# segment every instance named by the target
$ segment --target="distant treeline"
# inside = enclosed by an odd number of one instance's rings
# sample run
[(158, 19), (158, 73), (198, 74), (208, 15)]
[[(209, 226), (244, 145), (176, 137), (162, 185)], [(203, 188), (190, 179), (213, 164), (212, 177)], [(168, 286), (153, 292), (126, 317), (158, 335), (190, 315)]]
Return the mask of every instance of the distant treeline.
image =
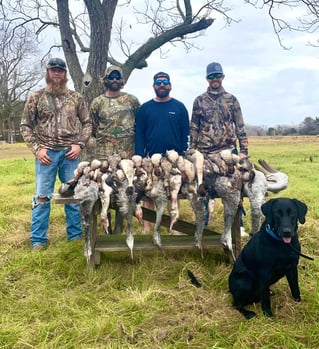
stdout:
[[(298, 126), (294, 127), (285, 125), (279, 125), (275, 127), (261, 126), (255, 126), (246, 124), (246, 131), (249, 136), (273, 136), (280, 135), (284, 136), (289, 135), (319, 135), (319, 117), (312, 118), (307, 116), (302, 123)], [(0, 117), (0, 141), (5, 141), (9, 143), (13, 143), (23, 141), (19, 131), (20, 117), (15, 116), (14, 118), (11, 118), (10, 122), (2, 122)]]
[(295, 127), (283, 125), (279, 125), (275, 127), (260, 126), (246, 125), (246, 131), (249, 136), (267, 136), (284, 135), (282, 136), (289, 135), (319, 135), (319, 117), (311, 118), (313, 117), (306, 117), (300, 125)]

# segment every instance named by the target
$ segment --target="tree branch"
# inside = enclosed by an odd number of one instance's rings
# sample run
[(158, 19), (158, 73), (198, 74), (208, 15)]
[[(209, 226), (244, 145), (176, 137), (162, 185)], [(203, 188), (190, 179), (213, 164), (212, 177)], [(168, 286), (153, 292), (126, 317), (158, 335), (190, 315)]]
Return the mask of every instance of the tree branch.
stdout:
[(185, 35), (196, 32), (206, 29), (211, 26), (215, 19), (203, 19), (195, 23), (187, 24), (184, 23), (176, 27), (166, 31), (159, 35), (155, 37), (148, 39), (146, 43), (139, 47), (128, 59), (123, 66), (126, 78), (127, 80), (134, 68), (139, 64), (143, 67), (143, 66), (147, 66), (146, 60), (151, 54), (151, 53), (160, 48), (160, 47), (176, 38), (183, 38)]

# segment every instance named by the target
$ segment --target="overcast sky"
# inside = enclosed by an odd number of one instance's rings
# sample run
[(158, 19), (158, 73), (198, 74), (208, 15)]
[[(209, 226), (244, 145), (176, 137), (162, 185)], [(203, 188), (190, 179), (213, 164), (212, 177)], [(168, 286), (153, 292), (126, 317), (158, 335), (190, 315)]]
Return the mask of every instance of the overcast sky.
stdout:
[[(206, 31), (202, 37), (195, 39), (194, 43), (202, 49), (193, 49), (187, 53), (181, 44), (175, 47), (169, 44), (164, 46), (164, 50), (170, 49), (166, 59), (162, 59), (158, 51), (154, 52), (148, 59), (148, 67), (141, 70), (134, 70), (123, 90), (136, 95), (142, 104), (155, 96), (152, 86), (154, 74), (160, 71), (165, 71), (171, 76), (172, 88), (171, 95), (184, 103), (191, 117), (193, 101), (197, 96), (206, 91), (208, 85), (205, 77), (207, 64), (214, 61), (219, 63), (223, 66), (225, 77), (223, 85), (226, 90), (236, 96), (240, 103), (246, 124), (257, 126), (274, 127), (278, 125), (297, 126), (307, 117), (319, 117), (319, 49), (307, 44), (310, 39), (319, 38), (319, 32), (313, 37), (306, 33), (283, 32), (282, 37), (285, 45), (292, 48), (288, 51), (281, 47), (273, 30), (271, 20), (267, 13), (267, 8), (260, 10), (256, 9), (249, 5), (243, 4), (244, 0), (230, 0), (224, 2), (232, 7), (229, 16), (241, 19), (239, 23), (232, 22), (227, 28), (223, 19), (217, 15), (215, 21)], [(135, 42), (143, 43), (150, 35), (145, 25), (138, 26), (136, 22), (136, 16), (126, 10), (131, 6), (126, 9), (119, 6), (116, 12), (116, 19), (120, 11), (131, 28), (127, 32)], [(286, 7), (284, 17), (296, 18), (296, 13), (289, 12)], [(134, 0), (134, 6), (145, 4), (144, 0)], [(194, 6), (200, 6), (200, 0), (193, 0)], [(120, 61), (124, 59), (115, 54), (114, 57)], [(79, 3), (74, 1), (71, 5)]]
[(221, 63), (226, 74), (223, 85), (225, 89), (236, 96), (240, 102), (246, 124), (253, 125), (268, 126), (286, 125), (297, 126), (307, 117), (319, 117), (319, 48), (310, 47), (307, 43), (310, 37), (302, 33), (293, 34), (289, 33), (283, 34), (284, 41), (287, 46), (292, 46), (292, 50), (285, 50), (280, 46), (272, 27), (270, 19), (265, 11), (255, 9), (247, 5), (236, 7), (236, 0), (232, 14), (241, 19), (241, 23), (232, 23), (230, 27), (225, 27), (222, 20), (218, 19), (206, 31), (205, 36), (195, 40), (201, 50), (194, 49), (187, 54), (182, 46), (174, 48), (170, 47), (170, 52), (167, 59), (162, 60), (157, 52), (148, 59), (148, 68), (141, 70), (134, 70), (124, 90), (137, 96), (142, 103), (153, 97), (152, 76), (159, 71), (164, 71), (170, 74), (173, 87), (171, 95), (184, 103), (191, 115), (192, 105), (194, 98), (205, 91), (207, 87), (205, 76), (207, 64), (213, 61)]

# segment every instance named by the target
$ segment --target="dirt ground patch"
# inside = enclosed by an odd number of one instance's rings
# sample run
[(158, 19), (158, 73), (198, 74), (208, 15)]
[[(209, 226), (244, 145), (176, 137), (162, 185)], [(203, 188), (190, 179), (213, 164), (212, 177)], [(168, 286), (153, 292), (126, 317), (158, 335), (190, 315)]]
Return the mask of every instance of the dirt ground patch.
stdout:
[(25, 143), (18, 143), (12, 144), (4, 143), (0, 143), (0, 160), (3, 159), (7, 159), (12, 158), (10, 159), (17, 158), (29, 158), (33, 157), (33, 156), (30, 150)]

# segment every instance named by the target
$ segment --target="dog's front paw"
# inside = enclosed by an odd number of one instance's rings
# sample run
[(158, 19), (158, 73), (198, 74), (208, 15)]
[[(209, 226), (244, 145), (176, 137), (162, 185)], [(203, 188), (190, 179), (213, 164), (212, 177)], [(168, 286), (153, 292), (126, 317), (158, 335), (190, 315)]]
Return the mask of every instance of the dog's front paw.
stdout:
[(256, 316), (256, 313), (252, 311), (246, 311), (246, 313), (244, 315), (247, 320), (251, 319)]
[(301, 297), (299, 295), (298, 297), (294, 297), (294, 299), (296, 302), (300, 302), (301, 301)]
[(235, 307), (240, 313), (244, 315), (244, 317), (248, 320), (256, 316), (256, 313), (252, 311), (244, 309), (242, 306), (238, 306), (236, 307)]

